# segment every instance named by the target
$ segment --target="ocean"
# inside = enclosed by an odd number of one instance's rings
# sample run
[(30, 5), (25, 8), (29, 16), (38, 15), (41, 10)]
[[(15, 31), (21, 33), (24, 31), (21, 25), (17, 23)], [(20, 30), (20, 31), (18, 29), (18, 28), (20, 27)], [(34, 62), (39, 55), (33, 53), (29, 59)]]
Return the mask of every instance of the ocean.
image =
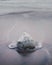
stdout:
[[(0, 0), (0, 65), (36, 65), (34, 64), (39, 65), (45, 65), (49, 64), (47, 65), (52, 65), (52, 0), (18, 0), (20, 1), (16, 0)], [(43, 45), (43, 49), (41, 49), (33, 53), (28, 56), (24, 56), (26, 57), (20, 55), (19, 53), (14, 50), (8, 48), (8, 45), (13, 41), (17, 41), (20, 36), (21, 36), (23, 32), (25, 32), (29, 33), (32, 37), (34, 41), (37, 41), (42, 43)], [(50, 62), (48, 64), (48, 58)]]
[(31, 10), (41, 10), (48, 11), (52, 11), (52, 0), (45, 0), (47, 1), (43, 0), (38, 0), (40, 1), (36, 0), (0, 0), (0, 15), (4, 14), (5, 13), (16, 12), (23, 11), (28, 10), (26, 11)]

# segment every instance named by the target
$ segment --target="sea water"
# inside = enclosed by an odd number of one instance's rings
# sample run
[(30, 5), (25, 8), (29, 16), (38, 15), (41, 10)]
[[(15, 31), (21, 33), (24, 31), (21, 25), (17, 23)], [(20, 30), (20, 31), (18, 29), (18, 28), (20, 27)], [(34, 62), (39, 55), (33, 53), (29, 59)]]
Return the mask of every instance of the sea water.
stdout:
[[(43, 0), (38, 0), (40, 1), (36, 0), (35, 1), (33, 0), (27, 0), (29, 1), (25, 0), (27, 1), (23, 0), (18, 0), (20, 1), (14, 0), (15, 1), (11, 0), (1, 0), (0, 3), (0, 65), (24, 65), (24, 64), (28, 65), (32, 64), (31, 65), (33, 64), (34, 65), (34, 63), (37, 65), (46, 65), (48, 61), (50, 55), (51, 57), (51, 59), (52, 59), (52, 1), (50, 0), (45, 0), (47, 1)], [(43, 44), (43, 48), (25, 57), (20, 55), (19, 53), (14, 50), (12, 50), (8, 48), (8, 44), (9, 44), (14, 41), (18, 41), (19, 35), (20, 37), (23, 32), (25, 32), (29, 33), (32, 37), (34, 41), (42, 42)], [(51, 61), (52, 62), (52, 61), (52, 60), (51, 60)]]
[(0, 0), (0, 15), (3, 15), (4, 13), (17, 12), (25, 11), (34, 10), (43, 10), (50, 11), (48, 10), (52, 11), (52, 0), (45, 0), (47, 1), (43, 0)]

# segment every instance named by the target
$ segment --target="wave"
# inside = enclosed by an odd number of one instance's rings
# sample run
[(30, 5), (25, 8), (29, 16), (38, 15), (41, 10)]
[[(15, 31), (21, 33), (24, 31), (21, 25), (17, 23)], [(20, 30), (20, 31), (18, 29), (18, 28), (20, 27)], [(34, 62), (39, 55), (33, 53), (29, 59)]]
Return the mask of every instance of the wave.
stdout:
[(1, 14), (0, 15), (0, 16), (11, 15), (15, 15), (18, 14), (16, 15), (21, 14), (26, 14), (34, 12), (35, 11), (22, 11), (20, 12), (12, 12)]
[[(34, 1), (34, 2), (31, 0), (30, 1), (28, 0), (29, 1), (25, 0), (27, 1), (21, 0), (23, 1), (19, 0), (14, 0), (16, 1), (12, 0), (0, 0), (0, 17), (1, 15), (12, 14), (17, 14), (15, 13), (20, 14), (25, 13), (29, 12), (28, 13), (31, 11), (52, 11), (52, 4), (51, 0), (48, 2), (42, 2), (41, 0), (39, 1)], [(27, 11), (28, 12), (26, 12), (26, 11)]]

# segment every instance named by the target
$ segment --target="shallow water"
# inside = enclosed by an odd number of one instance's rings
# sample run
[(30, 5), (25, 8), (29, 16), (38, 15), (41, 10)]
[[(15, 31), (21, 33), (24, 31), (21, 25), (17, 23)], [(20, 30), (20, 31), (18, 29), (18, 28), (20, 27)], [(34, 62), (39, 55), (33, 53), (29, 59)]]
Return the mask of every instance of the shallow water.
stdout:
[[(21, 14), (16, 13), (12, 13), (0, 16), (0, 64), (3, 65), (25, 65), (23, 64), (29, 65), (33, 65), (31, 64), (35, 65), (33, 64), (40, 65), (46, 65), (47, 64), (48, 60), (52, 59), (52, 49), (51, 51), (52, 47), (52, 12), (47, 12), (43, 11), (45, 12), (39, 11), (35, 11), (31, 12), (27, 13), (28, 12), (24, 13), (19, 13)], [(21, 37), (21, 35), (24, 31), (30, 34), (35, 41), (42, 42), (43, 44), (44, 49), (43, 50), (41, 49), (33, 53), (26, 57), (22, 56), (17, 52), (14, 50), (12, 50), (8, 48), (8, 44), (9, 44), (13, 41), (17, 41), (19, 37), (20, 35)], [(51, 62), (50, 60), (50, 64), (48, 63), (50, 65), (52, 65), (52, 62), (51, 64), (52, 60)], [(40, 57), (41, 55), (41, 59)], [(48, 51), (45, 51), (46, 50)], [(31, 61), (32, 60), (34, 61)]]
[[(26, 4), (24, 5), (24, 1), (22, 4), (21, 1), (18, 5), (17, 3), (20, 1), (17, 2), (16, 0), (15, 2), (11, 0), (12, 1), (0, 1), (0, 65), (35, 65), (33, 64), (40, 65), (46, 65), (48, 61), (49, 60), (50, 60), (50, 64), (49, 62), (48, 65), (52, 65), (52, 4), (49, 4), (52, 3), (51, 0), (48, 1), (48, 0), (47, 1), (47, 4), (45, 0), (44, 3), (43, 0), (42, 1), (40, 0), (39, 1), (39, 3), (37, 0), (34, 2), (32, 3), (36, 3), (35, 5), (30, 2), (30, 3), (25, 2)], [(43, 49), (41, 49), (27, 56), (26, 57), (21, 55), (17, 52), (14, 50), (9, 49), (8, 46), (12, 41), (17, 41), (20, 36), (21, 36), (23, 32), (26, 32), (30, 34), (35, 41), (42, 42), (43, 44)], [(44, 4), (39, 4), (42, 3)]]

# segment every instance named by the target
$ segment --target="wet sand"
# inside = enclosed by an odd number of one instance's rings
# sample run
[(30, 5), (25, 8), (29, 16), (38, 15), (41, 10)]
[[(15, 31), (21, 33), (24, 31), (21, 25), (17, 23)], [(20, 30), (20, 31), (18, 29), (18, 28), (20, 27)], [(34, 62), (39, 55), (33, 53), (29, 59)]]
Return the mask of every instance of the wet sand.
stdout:
[[(50, 58), (52, 59), (52, 12), (46, 11), (48, 12), (42, 11), (44, 12), (40, 11), (32, 11), (34, 12), (19, 14), (16, 12), (17, 13), (8, 14), (0, 16), (0, 64), (3, 65), (26, 65), (24, 64), (29, 65), (30, 65), (30, 62), (32, 60), (33, 60), (32, 63), (34, 65), (34, 61), (36, 65), (46, 65), (46, 63), (47, 61), (48, 63), (48, 59), (50, 55), (51, 57)], [(30, 34), (35, 41), (38, 41), (43, 43), (43, 45), (45, 48), (42, 49), (37, 51), (33, 53), (32, 54), (31, 56), (27, 56), (26, 58), (17, 53), (15, 50), (12, 50), (8, 48), (8, 43), (9, 45), (12, 41), (16, 40), (14, 41), (17, 41), (19, 37), (19, 35), (20, 37), (23, 32), (26, 32)], [(46, 51), (47, 49), (49, 53), (48, 55), (47, 50), (45, 54), (45, 49), (46, 48)], [(51, 61), (49, 65), (52, 65)], [(29, 64), (25, 64), (28, 62)], [(46, 60), (46, 62), (45, 61), (43, 60)], [(45, 63), (45, 64), (41, 64), (44, 63)]]

